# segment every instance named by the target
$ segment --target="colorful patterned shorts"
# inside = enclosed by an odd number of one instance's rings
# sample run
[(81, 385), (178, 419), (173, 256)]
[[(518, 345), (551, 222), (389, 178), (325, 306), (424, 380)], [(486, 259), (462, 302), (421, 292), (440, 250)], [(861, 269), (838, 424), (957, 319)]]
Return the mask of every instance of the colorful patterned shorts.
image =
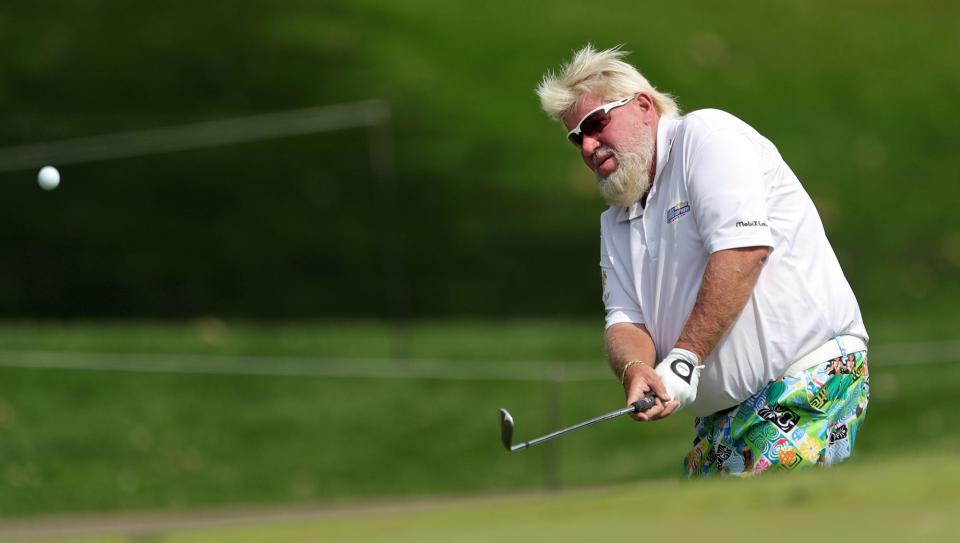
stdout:
[(869, 379), (866, 350), (834, 359), (772, 382), (736, 407), (695, 420), (696, 435), (692, 450), (684, 461), (685, 472), (689, 478), (715, 474), (748, 476), (761, 473), (769, 469), (790, 470), (838, 463), (850, 456), (860, 426), (863, 422), (869, 396)]

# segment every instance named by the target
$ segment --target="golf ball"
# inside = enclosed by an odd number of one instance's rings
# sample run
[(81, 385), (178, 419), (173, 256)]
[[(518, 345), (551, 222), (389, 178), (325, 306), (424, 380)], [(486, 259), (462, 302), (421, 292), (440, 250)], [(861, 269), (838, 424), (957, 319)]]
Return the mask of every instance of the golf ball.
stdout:
[(60, 184), (60, 173), (54, 166), (46, 166), (41, 168), (38, 174), (38, 185), (45, 190), (53, 190)]

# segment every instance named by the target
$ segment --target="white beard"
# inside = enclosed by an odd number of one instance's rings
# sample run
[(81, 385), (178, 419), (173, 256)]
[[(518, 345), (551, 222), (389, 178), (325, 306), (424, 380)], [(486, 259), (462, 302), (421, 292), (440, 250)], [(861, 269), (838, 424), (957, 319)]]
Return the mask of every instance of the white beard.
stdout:
[(650, 189), (651, 181), (649, 173), (653, 160), (655, 147), (653, 138), (649, 136), (644, 136), (637, 146), (636, 150), (624, 152), (613, 150), (608, 151), (617, 160), (617, 169), (606, 177), (597, 174), (598, 185), (602, 195), (610, 206), (629, 206), (640, 199)]

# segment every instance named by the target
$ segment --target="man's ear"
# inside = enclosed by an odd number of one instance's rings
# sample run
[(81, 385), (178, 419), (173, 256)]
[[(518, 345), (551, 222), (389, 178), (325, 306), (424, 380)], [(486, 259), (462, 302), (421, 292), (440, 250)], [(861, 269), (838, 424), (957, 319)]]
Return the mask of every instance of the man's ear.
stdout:
[(656, 109), (652, 96), (646, 93), (642, 92), (638, 92), (635, 96), (635, 101), (638, 107), (645, 113), (657, 110)]

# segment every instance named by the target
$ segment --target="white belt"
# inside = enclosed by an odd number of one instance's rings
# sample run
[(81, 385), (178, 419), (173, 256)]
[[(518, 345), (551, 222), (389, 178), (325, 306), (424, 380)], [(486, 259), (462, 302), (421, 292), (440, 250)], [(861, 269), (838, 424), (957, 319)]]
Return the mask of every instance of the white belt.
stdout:
[(813, 351), (802, 357), (791, 365), (783, 375), (788, 375), (802, 371), (835, 358), (841, 357), (848, 354), (866, 350), (866, 344), (861, 338), (850, 335), (841, 335), (829, 340)]

